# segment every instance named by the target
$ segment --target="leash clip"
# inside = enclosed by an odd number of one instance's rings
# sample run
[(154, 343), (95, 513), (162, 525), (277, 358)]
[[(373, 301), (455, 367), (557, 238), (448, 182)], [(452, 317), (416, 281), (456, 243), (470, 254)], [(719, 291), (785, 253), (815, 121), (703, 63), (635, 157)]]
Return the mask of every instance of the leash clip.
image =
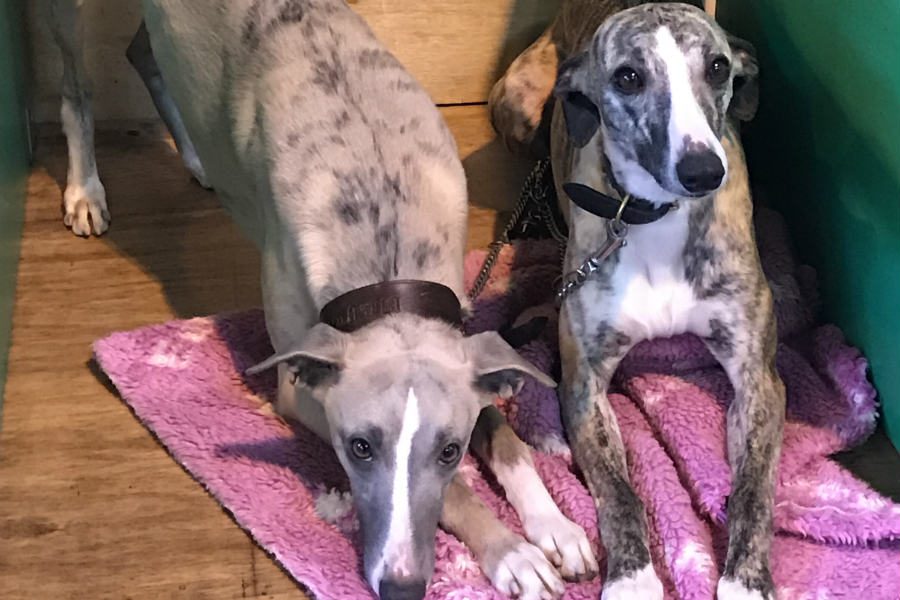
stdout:
[(596, 252), (588, 257), (579, 267), (563, 276), (556, 294), (556, 303), (559, 307), (565, 299), (582, 285), (601, 268), (602, 264), (616, 251), (627, 244), (628, 223), (621, 221), (621, 214), (630, 197), (626, 194), (621, 203), (620, 208), (615, 219), (607, 221), (607, 239), (601, 248)]

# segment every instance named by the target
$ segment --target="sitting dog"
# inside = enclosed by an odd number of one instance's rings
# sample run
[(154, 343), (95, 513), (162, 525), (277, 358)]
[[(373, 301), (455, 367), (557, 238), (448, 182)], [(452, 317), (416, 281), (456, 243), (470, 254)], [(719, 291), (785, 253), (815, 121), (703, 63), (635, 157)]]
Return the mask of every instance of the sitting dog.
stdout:
[(699, 335), (727, 372), (736, 394), (727, 414), (728, 451), (734, 481), (728, 503), (729, 543), (717, 594), (720, 600), (774, 598), (769, 565), (774, 486), (784, 415), (784, 389), (775, 368), (776, 336), (772, 297), (760, 265), (751, 223), (752, 203), (736, 121), (751, 119), (757, 105), (756, 65), (751, 46), (729, 36), (700, 9), (686, 4), (645, 3), (622, 0), (564, 0), (560, 13), (548, 31), (513, 63), (491, 94), (492, 122), (511, 148), (541, 150), (542, 115), (551, 114), (549, 149), (558, 197), (569, 226), (560, 325), (563, 376), (562, 411), (573, 454), (598, 505), (600, 529), (608, 557), (603, 599), (662, 599), (663, 588), (652, 566), (643, 504), (630, 486), (621, 436), (606, 393), (620, 359), (640, 340), (689, 332)]
[[(563, 578), (584, 578), (598, 569), (585, 533), (560, 512), (535, 471), (528, 447), (516, 437), (492, 403), (493, 397), (518, 392), (527, 374), (546, 386), (554, 382), (521, 357), (493, 331), (464, 338), (460, 325), (464, 306), (463, 267), (467, 214), (466, 182), (453, 137), (429, 96), (374, 37), (362, 18), (339, 0), (144, 0), (145, 23), (138, 35), (148, 35), (153, 50), (147, 70), (162, 74), (171, 100), (160, 91), (162, 101), (176, 113), (210, 183), (241, 228), (260, 247), (266, 324), (276, 353), (251, 373), (278, 366), (278, 412), (299, 421), (331, 443), (349, 479), (364, 538), (364, 575), (381, 598), (404, 600), (423, 597), (433, 570), (435, 531), (439, 522), (468, 545), (493, 583), (504, 593), (535, 599), (559, 595)], [(506, 528), (455, 472), (469, 444), (495, 474), (522, 519), (526, 540)]]

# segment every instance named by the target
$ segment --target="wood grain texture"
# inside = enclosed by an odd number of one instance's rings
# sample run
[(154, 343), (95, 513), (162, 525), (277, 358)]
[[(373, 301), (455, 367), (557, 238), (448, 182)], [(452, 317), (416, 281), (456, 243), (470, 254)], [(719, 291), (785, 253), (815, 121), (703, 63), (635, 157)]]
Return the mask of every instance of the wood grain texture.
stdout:
[[(134, 598), (304, 598), (299, 589), (165, 452), (89, 365), (92, 341), (113, 331), (184, 317), (260, 305), (257, 251), (240, 236), (211, 193), (191, 182), (169, 144), (139, 127), (132, 134), (120, 129), (98, 133), (98, 163), (113, 215), (111, 230), (102, 239), (77, 239), (62, 226), (59, 205), (66, 168), (65, 146), (59, 135), (43, 139), (29, 183), (3, 424), (0, 433), (0, 599)], [(468, 168), (483, 173), (472, 177), (472, 199), (482, 204), (501, 205), (515, 200), (525, 165), (513, 163), (495, 147), (483, 106), (444, 109)], [(484, 247), (494, 236), (495, 210), (472, 209), (469, 247)]]
[[(486, 102), (490, 87), (512, 60), (538, 36), (556, 12), (560, 0), (454, 0), (447, 2), (423, 2), (419, 0), (350, 0), (349, 4), (369, 22), (376, 34), (425, 87), (438, 104)], [(157, 119), (155, 110), (138, 76), (125, 58), (125, 51), (140, 22), (140, 2), (136, 0), (83, 0), (86, 66), (94, 85), (94, 109), (97, 120), (124, 119)], [(26, 3), (32, 73), (31, 78), (32, 114), (37, 122), (55, 122), (59, 120), (59, 91), (62, 71), (60, 57), (47, 22), (46, 0), (33, 0)]]
[(419, 80), (438, 104), (486, 101), (492, 84), (519, 53), (538, 37), (557, 12), (559, 0), (454, 0), (450, 2), (423, 2), (419, 0), (350, 0), (351, 6), (365, 18), (380, 39)]

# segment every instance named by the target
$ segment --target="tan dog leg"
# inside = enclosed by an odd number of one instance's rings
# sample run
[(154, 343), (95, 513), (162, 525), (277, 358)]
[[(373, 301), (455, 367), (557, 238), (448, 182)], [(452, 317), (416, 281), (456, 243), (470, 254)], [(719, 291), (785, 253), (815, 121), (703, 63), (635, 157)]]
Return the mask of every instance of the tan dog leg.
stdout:
[(514, 61), (503, 76), (493, 87), (489, 100), (492, 125), (508, 148), (516, 153), (546, 156), (550, 151), (547, 136), (541, 134), (541, 124), (545, 109), (552, 96), (557, 73), (558, 59), (556, 46), (552, 39), (552, 26)]
[(471, 446), (472, 450), (485, 461), (505, 491), (508, 499), (520, 516), (527, 539), (543, 551), (546, 557), (559, 569), (562, 576), (570, 581), (593, 577), (599, 570), (584, 530), (564, 516), (544, 485), (534, 466), (530, 448), (518, 438), (496, 407), (490, 406), (482, 411), (474, 431)]
[(458, 473), (448, 486), (440, 526), (458, 537), (474, 554), (482, 569), (497, 589), (502, 593), (525, 600), (546, 600), (560, 596), (564, 591), (564, 585), (556, 571), (539, 549), (508, 529), (473, 492)]

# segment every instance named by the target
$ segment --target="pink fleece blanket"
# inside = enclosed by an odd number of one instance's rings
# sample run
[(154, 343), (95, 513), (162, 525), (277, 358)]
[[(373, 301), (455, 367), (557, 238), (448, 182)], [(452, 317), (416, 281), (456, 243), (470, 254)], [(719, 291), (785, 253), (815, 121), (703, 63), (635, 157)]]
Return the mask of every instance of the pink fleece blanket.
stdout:
[[(350, 502), (347, 482), (330, 448), (306, 430), (283, 423), (268, 408), (275, 384), (273, 373), (245, 379), (241, 371), (271, 353), (260, 311), (178, 321), (112, 335), (95, 343), (96, 358), (134, 412), (170, 452), (292, 576), (323, 600), (362, 599), (372, 595), (361, 575), (357, 525)], [(777, 364), (788, 391), (788, 413), (776, 500), (773, 574), (782, 599), (862, 598), (869, 600), (900, 600), (900, 507), (876, 493), (828, 458), (829, 454), (862, 442), (872, 431), (876, 415), (875, 393), (866, 379), (866, 361), (832, 325), (813, 325), (814, 289), (811, 272), (794, 264), (781, 221), (764, 211), (757, 226), (761, 255), (777, 300), (781, 339)], [(631, 479), (650, 514), (653, 558), (669, 598), (710, 600), (723, 559), (725, 506), (730, 484), (723, 416), (733, 394), (725, 376), (696, 337), (682, 336), (635, 347), (618, 372), (611, 398), (627, 448)], [(576, 475), (563, 436), (555, 393), (529, 383), (517, 397), (501, 406), (518, 433), (536, 448), (534, 460), (552, 495), (567, 515), (583, 525), (594, 543), (599, 544), (594, 504)], [(472, 332), (495, 328), (535, 312), (555, 316), (548, 303), (559, 257), (554, 243), (527, 241), (505, 249), (467, 327)], [(428, 597), (468, 600), (502, 598), (490, 585), (466, 548), (454, 536), (438, 531), (436, 569)], [(460, 468), (479, 494), (512, 528), (520, 530), (518, 519), (494, 483), (469, 456)], [(557, 361), (554, 319), (542, 335), (520, 350), (536, 364), (550, 372)], [(566, 598), (598, 598), (601, 581), (568, 585)], [(483, 252), (469, 254), (465, 270), (470, 281), (480, 268)]]

